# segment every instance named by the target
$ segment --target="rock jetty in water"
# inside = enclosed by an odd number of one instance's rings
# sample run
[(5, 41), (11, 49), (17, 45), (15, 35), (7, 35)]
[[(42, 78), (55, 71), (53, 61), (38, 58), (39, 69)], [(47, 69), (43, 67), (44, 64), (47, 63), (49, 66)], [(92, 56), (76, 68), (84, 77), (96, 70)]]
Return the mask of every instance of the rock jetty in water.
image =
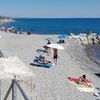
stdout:
[(97, 33), (86, 34), (82, 34), (76, 35), (72, 33), (70, 35), (72, 36), (70, 38), (74, 39), (78, 42), (77, 43), (81, 44), (88, 45), (100, 44), (100, 35), (95, 34)]

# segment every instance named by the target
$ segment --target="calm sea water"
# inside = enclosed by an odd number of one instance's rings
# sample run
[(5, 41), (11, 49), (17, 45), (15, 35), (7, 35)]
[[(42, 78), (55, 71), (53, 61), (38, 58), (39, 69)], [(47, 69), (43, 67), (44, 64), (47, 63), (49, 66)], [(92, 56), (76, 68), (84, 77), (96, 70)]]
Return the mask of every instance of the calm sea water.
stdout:
[(26, 18), (22, 18), (18, 19), (15, 19), (15, 22), (7, 23), (2, 26), (10, 26), (10, 27), (12, 26), (16, 28), (17, 30), (28, 31), (32, 31), (33, 33), (40, 34), (67, 34), (71, 33), (71, 32), (76, 34), (83, 33), (89, 33), (90, 31), (93, 32), (97, 32), (95, 33), (100, 34), (100, 18), (63, 18), (55, 19), (57, 18), (52, 19), (48, 18), (30, 18), (32, 19)]

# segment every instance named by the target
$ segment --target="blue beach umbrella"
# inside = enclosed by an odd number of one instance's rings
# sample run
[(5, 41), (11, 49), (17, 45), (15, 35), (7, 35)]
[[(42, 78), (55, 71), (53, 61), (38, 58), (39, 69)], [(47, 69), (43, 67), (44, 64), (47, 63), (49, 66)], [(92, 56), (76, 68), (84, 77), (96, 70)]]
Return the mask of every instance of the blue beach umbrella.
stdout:
[(65, 38), (66, 37), (61, 37), (58, 39), (64, 40)]
[(46, 38), (45, 40), (49, 41), (53, 41), (53, 39), (51, 38)]
[(61, 39), (62, 39), (62, 40), (66, 38), (67, 37), (69, 37), (69, 35), (61, 35), (57, 37)]
[(67, 37), (65, 35), (61, 35), (57, 37), (60, 39), (65, 39)]

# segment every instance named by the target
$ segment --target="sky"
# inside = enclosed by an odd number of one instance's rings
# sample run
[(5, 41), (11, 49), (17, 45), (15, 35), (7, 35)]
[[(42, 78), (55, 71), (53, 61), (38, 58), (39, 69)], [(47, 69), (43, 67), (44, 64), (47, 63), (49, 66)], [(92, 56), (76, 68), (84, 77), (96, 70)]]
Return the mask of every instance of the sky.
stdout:
[(12, 17), (23, 17), (27, 18), (25, 17), (32, 18), (100, 18), (100, 0), (0, 0), (0, 15)]

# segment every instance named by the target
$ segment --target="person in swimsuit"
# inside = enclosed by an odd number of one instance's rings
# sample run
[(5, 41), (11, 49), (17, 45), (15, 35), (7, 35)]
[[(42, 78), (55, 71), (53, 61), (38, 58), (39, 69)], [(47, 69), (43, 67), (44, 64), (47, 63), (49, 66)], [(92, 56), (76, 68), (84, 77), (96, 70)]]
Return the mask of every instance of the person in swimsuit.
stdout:
[[(50, 47), (47, 47), (48, 56), (49, 55), (51, 54), (51, 50)], [(47, 45), (51, 44), (50, 40), (49, 39)]]
[(54, 63), (57, 64), (58, 54), (58, 49), (54, 48), (53, 51), (53, 55)]
[(86, 78), (86, 75), (83, 75), (79, 77), (79, 83), (78, 81), (79, 84), (88, 85)]
[[(47, 55), (50, 55), (51, 54), (51, 50), (49, 46), (48, 48), (46, 45), (42, 47), (46, 49), (44, 50), (47, 51)], [(51, 44), (50, 40), (48, 40), (47, 45)]]

